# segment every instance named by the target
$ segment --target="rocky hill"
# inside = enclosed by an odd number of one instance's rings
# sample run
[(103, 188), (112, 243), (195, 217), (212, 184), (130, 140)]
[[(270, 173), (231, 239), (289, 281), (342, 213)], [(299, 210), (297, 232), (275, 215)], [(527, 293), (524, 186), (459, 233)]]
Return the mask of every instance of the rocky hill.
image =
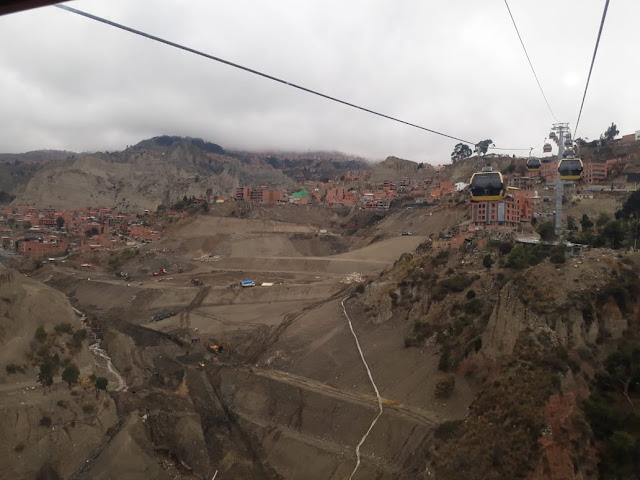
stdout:
[[(125, 210), (155, 209), (159, 204), (170, 204), (184, 197), (212, 195), (223, 196), (232, 195), (238, 185), (265, 185), (275, 188), (290, 189), (302, 181), (335, 179), (350, 169), (361, 168), (365, 162), (334, 153), (290, 154), (283, 153), (279, 155), (241, 152), (228, 152), (218, 145), (198, 139), (163, 136), (145, 140), (121, 152), (110, 152), (78, 155), (72, 154), (19, 173), (23, 184), (4, 182), (0, 187), (9, 195), (16, 196), (15, 203), (28, 204), (44, 207), (67, 208), (102, 205)], [(24, 170), (28, 165), (18, 162)]]
[[(439, 479), (477, 478), (580, 479), (606, 478), (603, 473), (615, 473), (611, 478), (633, 478), (619, 474), (635, 469), (634, 450), (638, 444), (637, 430), (623, 419), (637, 418), (640, 389), (640, 359), (634, 357), (639, 351), (638, 255), (617, 256), (606, 250), (593, 250), (581, 259), (567, 259), (547, 247), (516, 245), (506, 240), (483, 250), (471, 246), (459, 252), (446, 250), (432, 251), (428, 241), (413, 254), (404, 254), (392, 268), (362, 290), (359, 299), (373, 324), (390, 323), (406, 330), (405, 349), (417, 348), (439, 356), (438, 370), (452, 374), (436, 386), (436, 397), (455, 399), (456, 384), (463, 379), (476, 385), (476, 395), (465, 420), (442, 423), (424, 454)], [(626, 447), (618, 444), (619, 437), (627, 441)], [(550, 254), (553, 261), (543, 260)]]

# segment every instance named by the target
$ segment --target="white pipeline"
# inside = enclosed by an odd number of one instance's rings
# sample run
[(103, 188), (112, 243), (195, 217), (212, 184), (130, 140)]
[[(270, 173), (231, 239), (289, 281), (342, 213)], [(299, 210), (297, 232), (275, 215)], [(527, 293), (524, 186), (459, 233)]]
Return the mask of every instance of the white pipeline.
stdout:
[(346, 308), (343, 302), (349, 297), (345, 297), (341, 302), (344, 314), (347, 320), (361, 358), (369, 377), (377, 398), (379, 410), (377, 415), (373, 420), (368, 429), (356, 447), (355, 454), (356, 452), (356, 464), (349, 478), (351, 480), (360, 466), (361, 461), (360, 456), (360, 448), (366, 440), (369, 434), (377, 422), (382, 413), (382, 401), (377, 387), (374, 381), (368, 365), (366, 361), (357, 336), (353, 328), (352, 323), (346, 311)]

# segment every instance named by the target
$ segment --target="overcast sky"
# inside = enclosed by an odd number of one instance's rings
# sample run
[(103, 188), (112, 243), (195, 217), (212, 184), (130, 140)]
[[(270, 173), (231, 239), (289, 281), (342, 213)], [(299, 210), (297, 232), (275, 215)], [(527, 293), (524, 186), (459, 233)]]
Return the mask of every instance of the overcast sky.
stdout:
[[(395, 117), (474, 142), (491, 137), (497, 146), (513, 148), (541, 147), (553, 120), (537, 87), (503, 0), (459, 0), (446, 2), (429, 0), (279, 0), (275, 2), (241, 0), (78, 0), (68, 5)], [(149, 137), (166, 134), (200, 137), (231, 149), (336, 150), (377, 160), (393, 155), (419, 162), (446, 163), (457, 142), (362, 112), (52, 7), (47, 7), (0, 17), (0, 152), (19, 152), (47, 148), (79, 151), (118, 150)], [(575, 124), (605, 0), (510, 0), (510, 6), (550, 104), (558, 120)], [(597, 138), (613, 120), (623, 135), (640, 129), (640, 101), (637, 21), (640, 17), (640, 1), (622, 0), (611, 2), (577, 136)]]

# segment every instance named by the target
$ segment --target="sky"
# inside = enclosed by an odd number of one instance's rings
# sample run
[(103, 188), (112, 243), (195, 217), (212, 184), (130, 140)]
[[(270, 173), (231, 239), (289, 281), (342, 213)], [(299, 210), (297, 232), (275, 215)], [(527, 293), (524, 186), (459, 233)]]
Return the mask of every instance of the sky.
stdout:
[[(503, 0), (458, 0), (450, 2), (427, 0), (280, 0), (276, 2), (201, 0), (77, 0), (67, 5), (394, 117), (473, 142), (491, 138), (497, 147), (529, 149), (539, 156), (553, 120), (534, 79)], [(203, 138), (227, 149), (300, 151), (329, 150), (380, 160), (391, 155), (419, 162), (447, 163), (457, 141), (381, 118), (52, 7), (45, 7), (0, 17), (0, 153), (16, 153), (40, 149), (83, 151), (120, 150), (152, 136), (168, 134)], [(509, 5), (556, 119), (575, 128), (605, 0), (510, 0)], [(637, 20), (640, 16), (640, 1), (619, 0), (610, 4), (577, 136), (595, 139), (614, 121), (623, 135), (640, 129), (640, 101)], [(499, 152), (528, 156), (528, 150)]]

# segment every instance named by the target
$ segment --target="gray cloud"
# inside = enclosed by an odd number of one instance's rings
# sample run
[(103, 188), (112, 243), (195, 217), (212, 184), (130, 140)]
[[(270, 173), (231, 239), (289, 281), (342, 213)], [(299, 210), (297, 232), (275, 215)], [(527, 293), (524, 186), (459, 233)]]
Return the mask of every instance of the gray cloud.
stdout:
[[(69, 5), (402, 119), (473, 141), (491, 137), (498, 146), (520, 148), (541, 145), (552, 121), (533, 78), (503, 2), (446, 2), (359, 0), (253, 2), (246, 0), (227, 2), (161, 0), (81, 0)], [(16, 152), (42, 148), (56, 148), (80, 151), (121, 149), (151, 135), (168, 134), (199, 136), (229, 148), (254, 149), (338, 150), (377, 159), (390, 155), (434, 163), (448, 162), (454, 141), (375, 117), (53, 8), (49, 7), (0, 17), (0, 59), (0, 102), (3, 118), (0, 140), (0, 151)], [(604, 2), (572, 0), (524, 2), (511, 0), (511, 7), (549, 101), (559, 120), (575, 123)], [(596, 139), (613, 120), (624, 134), (640, 128), (638, 103), (635, 20), (640, 16), (640, 3), (630, 1), (611, 4), (578, 135)]]

